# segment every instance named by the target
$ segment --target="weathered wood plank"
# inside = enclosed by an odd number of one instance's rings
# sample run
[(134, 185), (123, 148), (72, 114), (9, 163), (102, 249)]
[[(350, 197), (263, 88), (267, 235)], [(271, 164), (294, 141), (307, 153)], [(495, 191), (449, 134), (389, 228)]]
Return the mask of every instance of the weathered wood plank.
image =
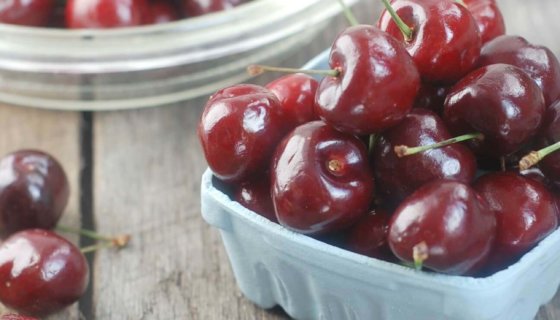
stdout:
[[(80, 223), (79, 197), (80, 193), (79, 176), (81, 165), (79, 146), (80, 113), (46, 111), (41, 110), (0, 105), (0, 155), (21, 149), (31, 148), (43, 150), (51, 154), (59, 160), (67, 173), (71, 188), (70, 200), (62, 221), (65, 225), (79, 227)], [(51, 319), (78, 319), (78, 307), (77, 304), (61, 313), (51, 317)], [(74, 243), (78, 243), (78, 237), (68, 236)], [(0, 313), (6, 310), (0, 308)]]

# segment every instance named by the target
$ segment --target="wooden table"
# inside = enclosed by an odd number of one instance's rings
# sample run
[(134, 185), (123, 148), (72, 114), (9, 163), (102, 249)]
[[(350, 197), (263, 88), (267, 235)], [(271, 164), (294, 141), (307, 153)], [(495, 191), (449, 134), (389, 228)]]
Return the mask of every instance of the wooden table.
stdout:
[[(200, 214), (199, 185), (201, 175), (206, 166), (194, 131), (205, 99), (184, 104), (143, 110), (94, 113), (59, 112), (7, 106), (0, 106), (0, 152), (4, 153), (23, 148), (39, 148), (52, 153), (64, 164), (71, 182), (72, 197), (64, 219), (64, 224), (95, 229), (104, 234), (130, 233), (133, 237), (130, 247), (120, 251), (105, 250), (89, 256), (92, 269), (91, 285), (85, 296), (75, 305), (51, 319), (111, 319), (184, 319), (199, 320), (222, 319), (287, 319), (281, 310), (265, 311), (257, 308), (242, 296), (236, 285), (218, 233), (203, 221)], [(559, 25), (560, 3), (556, 0), (539, 0), (540, 10), (535, 1), (517, 0), (501, 0), (511, 33), (518, 33), (537, 43), (547, 44), (560, 54), (560, 41), (556, 30), (546, 30), (547, 25)], [(560, 319), (560, 294), (553, 301), (541, 309), (537, 319), (544, 320)], [(285, 64), (298, 66), (321, 49), (315, 42)], [(360, 21), (371, 21), (378, 15), (371, 10), (361, 10)], [(84, 238), (81, 245), (87, 244)]]

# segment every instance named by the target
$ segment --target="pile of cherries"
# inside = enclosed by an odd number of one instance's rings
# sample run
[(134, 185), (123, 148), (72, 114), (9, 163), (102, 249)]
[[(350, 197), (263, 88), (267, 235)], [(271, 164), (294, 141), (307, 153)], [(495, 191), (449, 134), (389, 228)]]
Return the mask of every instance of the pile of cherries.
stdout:
[[(242, 84), (220, 90), (209, 99), (198, 127), (198, 135), (208, 163), (215, 176), (231, 189), (232, 197), (246, 207), (291, 230), (323, 239), (338, 235), (344, 248), (373, 257), (452, 275), (485, 276), (512, 264), (557, 228), (560, 216), (557, 204), (560, 177), (560, 135), (560, 63), (548, 48), (531, 44), (521, 37), (505, 35), (504, 19), (494, 0), (382, 0), (386, 8), (375, 26), (354, 24), (339, 34), (333, 44), (329, 60), (330, 70), (305, 71), (325, 76), (320, 82), (301, 73), (284, 76), (264, 87)], [(289, 71), (283, 68), (251, 66), (249, 72)]]
[[(77, 301), (86, 290), (89, 280), (89, 268), (84, 253), (99, 247), (95, 246), (81, 250), (64, 238), (52, 231), (56, 226), (67, 204), (70, 192), (69, 185), (65, 172), (57, 160), (44, 152), (33, 150), (22, 150), (10, 154), (0, 159), (0, 235), (3, 240), (0, 244), (0, 303), (24, 315), (35, 317), (44, 317), (61, 310)], [(127, 239), (117, 239), (122, 242), (114, 245), (124, 246)], [(10, 319), (18, 319), (17, 315), (9, 315)], [(118, 241), (106, 238), (106, 242)], [(99, 236), (88, 233), (93, 237), (99, 238)]]
[(139, 26), (143, 25), (158, 24), (230, 9), (246, 1), (242, 0), (65, 0), (61, 1), (51, 0), (13, 0), (0, 5), (0, 23), (39, 27), (54, 27), (74, 29), (98, 29)]

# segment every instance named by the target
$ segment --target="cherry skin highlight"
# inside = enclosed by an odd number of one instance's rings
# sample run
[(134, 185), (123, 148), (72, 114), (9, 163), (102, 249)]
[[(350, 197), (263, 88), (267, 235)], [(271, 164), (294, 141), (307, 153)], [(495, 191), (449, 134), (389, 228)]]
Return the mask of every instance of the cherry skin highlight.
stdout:
[(310, 235), (319, 235), (341, 230), (351, 225), (368, 212), (369, 206), (373, 199), (374, 189), (373, 175), (368, 165), (366, 147), (359, 139), (352, 135), (342, 133), (319, 121), (315, 121), (300, 126), (287, 136), (278, 147), (272, 162), (271, 178), (271, 192), (277, 217), (280, 224), (297, 232)]
[(66, 7), (66, 26), (71, 29), (97, 29), (140, 26), (143, 22), (144, 16), (148, 10), (148, 4), (146, 0), (68, 0)]
[(59, 162), (51, 156), (43, 152), (34, 150), (22, 150), (7, 155), (0, 159), (0, 236), (5, 237), (18, 231), (34, 228), (51, 229), (55, 227), (65, 208), (69, 199), (70, 187), (65, 173)]
[(89, 271), (86, 259), (79, 249), (65, 239), (50, 231), (35, 229), (31, 229), (14, 234), (0, 245), (0, 301), (6, 306), (23, 314), (42, 318), (59, 311), (77, 301), (82, 295), (87, 287), (89, 279)]
[(329, 64), (332, 69), (340, 71), (337, 77), (327, 76), (320, 82), (315, 101), (317, 114), (326, 122), (341, 131), (357, 135), (365, 135), (380, 132), (399, 123), (411, 109), (420, 86), (419, 74), (411, 58), (403, 47), (396, 39), (372, 26), (361, 25), (345, 29), (336, 39), (332, 47)]

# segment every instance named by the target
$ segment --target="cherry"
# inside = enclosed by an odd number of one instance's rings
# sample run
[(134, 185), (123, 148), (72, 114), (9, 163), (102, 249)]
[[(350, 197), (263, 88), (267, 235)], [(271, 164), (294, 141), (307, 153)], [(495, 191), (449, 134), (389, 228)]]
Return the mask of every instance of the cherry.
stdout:
[(390, 216), (383, 210), (373, 210), (363, 217), (348, 231), (344, 247), (351, 251), (374, 258), (385, 260), (392, 260), (393, 256), (388, 245), (387, 240)]
[(479, 132), (486, 136), (483, 142), (470, 142), (478, 153), (494, 157), (498, 157), (514, 153), (530, 141), (537, 132), (544, 116), (545, 106), (542, 91), (530, 77), (522, 70), (513, 66), (502, 64), (497, 64), (480, 68), (469, 74), (451, 89), (445, 101), (444, 118), (450, 130), (455, 134)]
[(355, 222), (368, 211), (369, 206), (373, 199), (374, 189), (373, 175), (368, 165), (366, 147), (357, 137), (337, 131), (321, 121), (314, 121), (298, 127), (284, 139), (278, 147), (272, 162), (271, 183), (271, 192), (278, 220), (283, 226), (301, 233), (313, 235), (328, 233), (346, 228)]
[(242, 0), (182, 0), (186, 16), (197, 16), (204, 15), (209, 13), (221, 11), (229, 9), (239, 5), (245, 1)]
[(483, 47), (478, 65), (483, 66), (499, 63), (504, 63), (513, 65), (522, 69), (537, 83), (542, 90), (545, 98), (546, 107), (556, 100), (560, 99), (560, 63), (552, 51), (544, 46), (536, 46), (531, 44), (521, 37), (517, 36), (501, 36), (484, 45)]
[(36, 318), (34, 318), (26, 316), (15, 314), (4, 314), (0, 316), (0, 320), (39, 320)]
[(55, 227), (65, 208), (69, 198), (70, 187), (65, 173), (58, 161), (51, 156), (43, 152), (34, 150), (22, 150), (9, 154), (0, 160), (0, 234), (4, 237), (21, 230), (33, 228), (50, 229)]
[(84, 292), (89, 280), (89, 271), (86, 259), (79, 249), (65, 239), (50, 231), (35, 229), (31, 229), (14, 234), (0, 245), (0, 301), (6, 306), (23, 314), (39, 317), (45, 317), (62, 309), (76, 302)]
[(456, 181), (438, 180), (423, 186), (406, 199), (396, 210), (390, 223), (388, 241), (391, 249), (396, 256), (405, 262), (415, 262), (418, 268), (422, 264), (428, 268), (442, 273), (458, 275), (471, 274), (484, 262), (490, 252), (495, 235), (496, 219), (485, 203), (476, 192), (467, 185)]
[(451, 84), (457, 81), (473, 69), (480, 54), (481, 40), (477, 24), (470, 12), (462, 5), (454, 1), (444, 0), (395, 0), (390, 5), (388, 0), (383, 0), (386, 8), (378, 22), (379, 27), (402, 42), (412, 57), (423, 79), (428, 82), (443, 84)]
[(467, 8), (471, 13), (476, 21), (480, 32), (481, 38), (483, 44), (497, 37), (505, 34), (506, 28), (503, 16), (495, 0), (463, 0)]
[(477, 169), (475, 156), (465, 145), (455, 144), (405, 157), (399, 158), (395, 152), (395, 147), (400, 145), (417, 146), (431, 145), (451, 138), (442, 120), (431, 111), (423, 109), (414, 109), (401, 123), (381, 134), (372, 153), (372, 166), (374, 170), (377, 184), (384, 187), (379, 188), (391, 202), (399, 202), (423, 185), (434, 180), (443, 179), (451, 179), (460, 181), (468, 184), (474, 179)]
[(74, 29), (87, 28), (92, 29), (126, 27), (137, 26), (142, 24), (144, 15), (148, 10), (148, 5), (146, 0), (68, 0), (66, 7), (66, 24), (68, 28)]
[(497, 221), (497, 237), (490, 264), (502, 267), (509, 263), (531, 249), (540, 241), (556, 229), (558, 223), (556, 203), (553, 196), (544, 185), (535, 180), (510, 172), (489, 173), (479, 178), (473, 186), (486, 201), (491, 209), (495, 214)]
[(274, 222), (277, 222), (277, 220), (270, 192), (270, 182), (269, 175), (266, 174), (241, 183), (236, 186), (236, 190), (234, 192), (234, 199), (245, 207), (261, 215)]
[(0, 7), (0, 23), (30, 26), (45, 26), (47, 25), (55, 7), (55, 0), (12, 0), (10, 1), (4, 1)]
[(358, 25), (347, 29), (338, 36), (333, 44), (329, 60), (330, 67), (339, 73), (334, 76), (326, 76), (321, 82), (317, 91), (316, 100), (316, 112), (323, 120), (341, 131), (359, 135), (363, 135), (380, 132), (399, 123), (411, 109), (420, 86), (419, 74), (411, 58), (399, 42), (387, 34), (372, 26)]
[(308, 75), (299, 73), (287, 75), (277, 79), (266, 85), (266, 88), (275, 94), (280, 101), (282, 108), (287, 120), (294, 128), (299, 125), (315, 120), (319, 120), (314, 110), (314, 101), (316, 92), (319, 85), (318, 81)]
[(143, 24), (151, 25), (154, 24), (161, 24), (170, 22), (181, 19), (177, 9), (175, 7), (171, 2), (161, 1), (161, 0), (150, 3), (148, 9), (143, 16)]
[(198, 135), (207, 161), (214, 174), (220, 179), (227, 182), (239, 182), (247, 179), (251, 176), (259, 173), (269, 166), (269, 161), (276, 147), (287, 131), (286, 123), (280, 103), (275, 95), (265, 88), (254, 85), (236, 85), (219, 91), (211, 97), (207, 103), (198, 126)]
[(449, 90), (448, 87), (435, 86), (427, 83), (422, 83), (421, 87), (414, 104), (413, 108), (418, 108), (427, 109), (432, 111), (439, 115), (443, 114), (443, 108), (445, 99)]

